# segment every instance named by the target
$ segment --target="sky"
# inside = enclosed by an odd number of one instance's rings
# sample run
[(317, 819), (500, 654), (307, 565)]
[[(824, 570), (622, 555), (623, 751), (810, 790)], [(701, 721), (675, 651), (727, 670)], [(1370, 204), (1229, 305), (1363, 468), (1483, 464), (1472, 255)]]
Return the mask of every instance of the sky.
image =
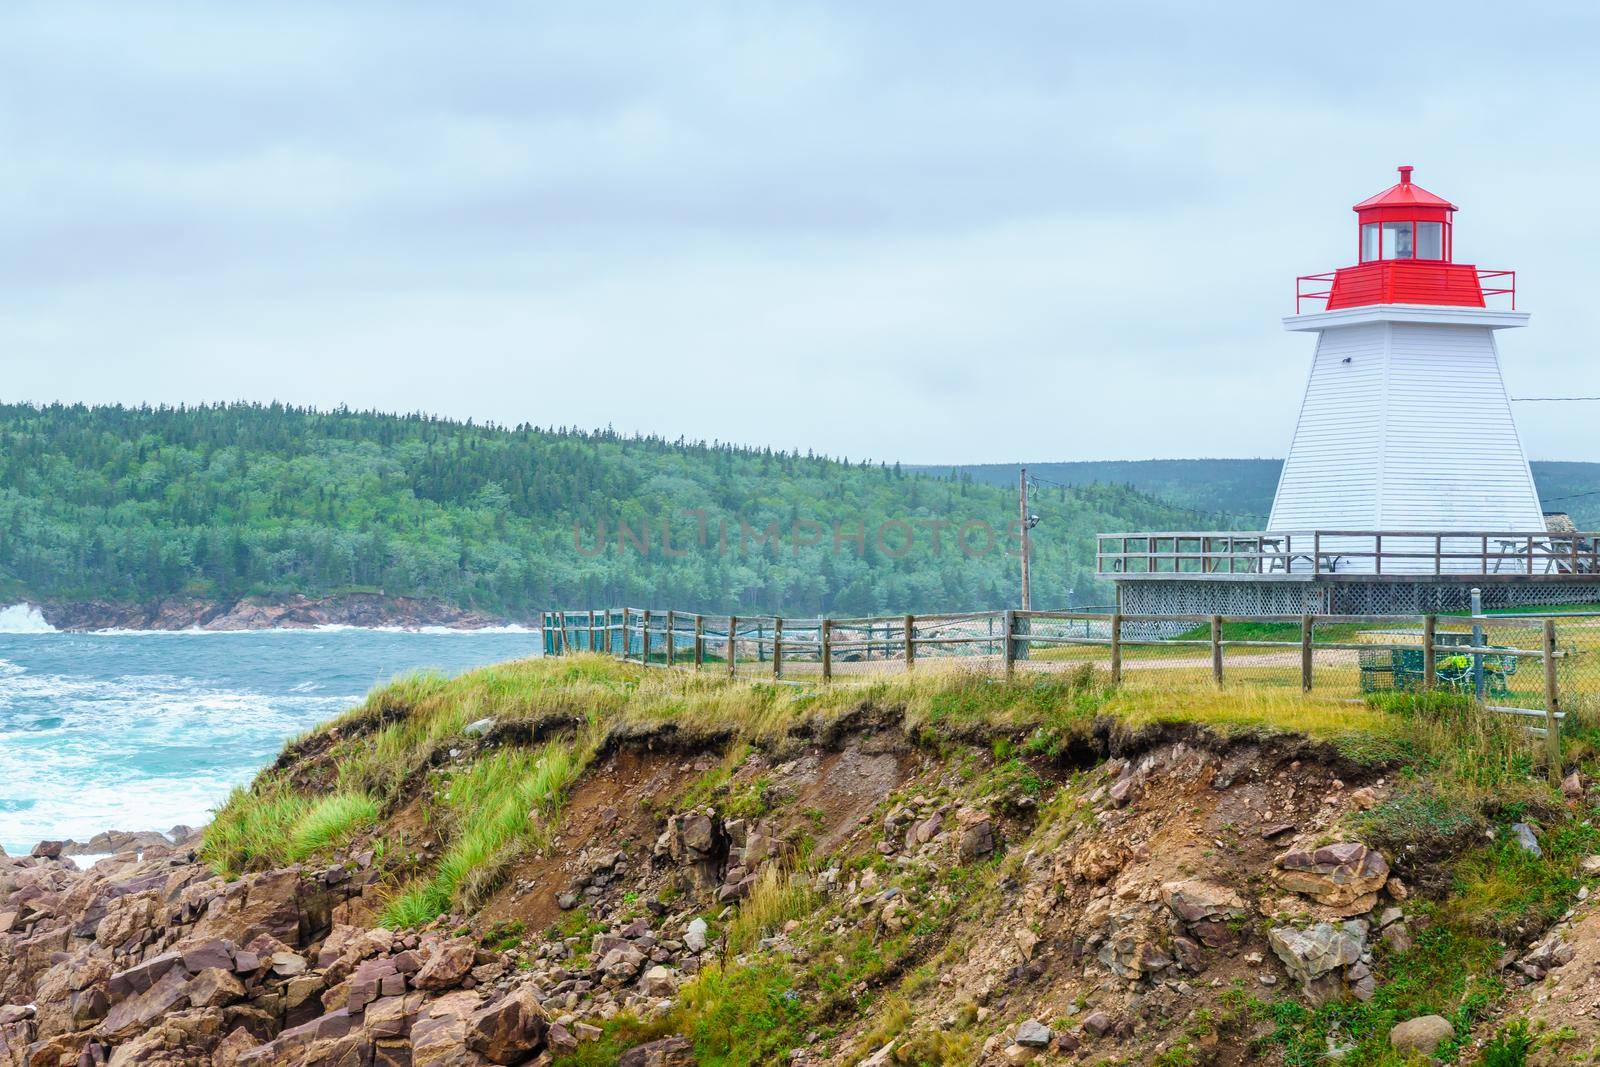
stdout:
[[(1282, 330), (1297, 276), (1349, 264), (1355, 252), (1354, 202), (1393, 184), (1396, 164), (1414, 164), (1417, 183), (1458, 203), (1456, 259), (1513, 270), (1531, 327), (1498, 335), (1513, 396), (1596, 394), (1599, 144), (1588, 128), (1600, 105), (1600, 5), (1179, 3), (505, 3), (9, 3), (0, 14), (0, 400), (183, 403), (247, 399), (435, 413), (484, 421), (601, 427), (916, 463), (1206, 456), (1282, 456), (1290, 438), (1314, 342)], [(1599, 404), (1516, 404), (1530, 458), (1600, 460)]]

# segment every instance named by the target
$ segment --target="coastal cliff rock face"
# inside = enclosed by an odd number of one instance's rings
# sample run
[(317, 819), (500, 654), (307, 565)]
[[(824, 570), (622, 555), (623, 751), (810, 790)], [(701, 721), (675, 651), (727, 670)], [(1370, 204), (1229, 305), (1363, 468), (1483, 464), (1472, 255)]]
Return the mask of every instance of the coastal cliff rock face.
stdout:
[[(581, 1062), (687, 1066), (716, 1027), (748, 1028), (744, 1016), (690, 1027), (692, 1002), (746, 972), (766, 980), (742, 1011), (760, 1011), (760, 1030), (807, 1021), (752, 1062), (802, 1065), (1072, 1062), (1254, 1063), (1274, 1060), (1270, 1016), (1240, 1010), (1241, 996), (1289, 997), (1305, 1007), (1373, 998), (1376, 972), (1432, 921), (1400, 878), (1405, 863), (1350, 834), (1350, 818), (1392, 794), (1391, 781), (1300, 740), (1224, 739), (1193, 729), (1103, 734), (1099, 753), (1033, 761), (993, 756), (991, 744), (923, 746), (898, 729), (867, 723), (826, 738), (796, 738), (761, 750), (693, 749), (667, 731), (608, 746), (573, 787), (550, 847), (525, 853), (477, 906), (414, 929), (386, 928), (374, 919), (406, 875), (396, 865), (435, 846), (413, 800), (365, 837), (313, 863), (220, 879), (196, 859), (197, 837), (172, 846), (150, 841), (79, 872), (51, 846), (28, 858), (0, 858), (0, 1067), (161, 1064), (387, 1067)], [(1575, 958), (1558, 931), (1526, 952), (1510, 980), (1536, 982)], [(898, 995), (906, 1020), (885, 1040), (880, 1005)], [(459, 739), (439, 759), (466, 760), (479, 740)]]
[(397, 626), (401, 627), (444, 626), (472, 629), (503, 624), (508, 620), (436, 601), (362, 593), (320, 598), (293, 596), (276, 598), (252, 597), (230, 602), (172, 597), (138, 604), (95, 600), (43, 604), (42, 615), (49, 624), (61, 630), (87, 631), (109, 629), (164, 630), (244, 630), (342, 625), (361, 627)]

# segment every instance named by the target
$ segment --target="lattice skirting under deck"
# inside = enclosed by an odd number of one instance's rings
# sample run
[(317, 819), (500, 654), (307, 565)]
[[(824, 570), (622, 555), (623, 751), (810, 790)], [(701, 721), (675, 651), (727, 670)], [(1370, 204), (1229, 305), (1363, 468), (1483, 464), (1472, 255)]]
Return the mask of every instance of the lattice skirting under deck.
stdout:
[[(1322, 614), (1376, 615), (1467, 611), (1470, 607), (1470, 586), (1464, 583), (1405, 582), (1401, 583), (1324, 583), (1165, 581), (1140, 580), (1120, 582), (1122, 612), (1126, 614), (1262, 615), (1315, 613)], [(1524, 584), (1484, 582), (1481, 587), (1486, 610), (1600, 602), (1600, 583)]]

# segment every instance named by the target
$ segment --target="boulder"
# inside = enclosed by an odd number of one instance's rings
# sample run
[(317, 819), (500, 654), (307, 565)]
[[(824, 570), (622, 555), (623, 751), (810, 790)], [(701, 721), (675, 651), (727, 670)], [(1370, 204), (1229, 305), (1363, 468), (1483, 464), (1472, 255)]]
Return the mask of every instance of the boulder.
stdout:
[(1097, 1038), (1102, 1037), (1115, 1027), (1115, 1023), (1111, 1016), (1105, 1011), (1097, 1010), (1088, 1015), (1084, 1020), (1082, 1025), (1085, 1032)]
[(647, 996), (662, 998), (673, 996), (677, 991), (680, 979), (678, 972), (659, 964), (650, 967), (639, 980), (638, 989)]
[(218, 967), (210, 967), (201, 971), (190, 981), (187, 993), (189, 1003), (196, 1008), (220, 1007), (245, 998), (245, 989), (229, 970)]
[(645, 962), (646, 958), (645, 954), (631, 944), (625, 943), (607, 952), (594, 967), (604, 977), (622, 983), (631, 982)]
[(1408, 1020), (1394, 1026), (1390, 1032), (1390, 1045), (1401, 1054), (1415, 1053), (1431, 1057), (1439, 1045), (1455, 1036), (1453, 1026), (1449, 1021), (1438, 1015), (1427, 1015)]
[(444, 990), (457, 986), (466, 978), (476, 960), (476, 948), (467, 938), (457, 938), (439, 944), (416, 973), (412, 981), (414, 988), (425, 990)]
[(543, 1048), (548, 1025), (536, 991), (531, 985), (523, 985), (471, 1015), (466, 1026), (466, 1047), (483, 1056), (489, 1063), (506, 1065), (520, 1063)]
[(411, 1031), (412, 1059), (413, 1067), (455, 1067), (482, 1061), (466, 1047), (466, 1037), (470, 1018), (478, 1008), (479, 999), (476, 993), (460, 990), (447, 993), (425, 1004), (417, 1016)]
[(670, 1037), (638, 1046), (621, 1054), (617, 1061), (618, 1067), (693, 1067), (695, 1060), (691, 1044), (682, 1036), (675, 1035)]
[(1028, 1019), (1018, 1026), (1013, 1039), (1016, 1044), (1029, 1048), (1040, 1049), (1048, 1048), (1054, 1036), (1051, 1028), (1035, 1019)]
[(1377, 893), (1389, 878), (1389, 866), (1382, 854), (1358, 842), (1341, 842), (1312, 850), (1292, 849), (1275, 858), (1275, 881), (1285, 889), (1305, 895), (1321, 904), (1352, 914), (1358, 914), (1375, 906)]
[(1326, 991), (1313, 985), (1337, 969), (1357, 963), (1366, 950), (1367, 924), (1359, 921), (1347, 921), (1338, 924), (1323, 922), (1304, 929), (1277, 927), (1268, 931), (1268, 942), (1274, 952), (1307, 993), (1318, 1000)]
[(696, 918), (689, 923), (683, 939), (685, 948), (692, 953), (699, 954), (706, 949), (708, 942), (708, 925), (704, 918)]

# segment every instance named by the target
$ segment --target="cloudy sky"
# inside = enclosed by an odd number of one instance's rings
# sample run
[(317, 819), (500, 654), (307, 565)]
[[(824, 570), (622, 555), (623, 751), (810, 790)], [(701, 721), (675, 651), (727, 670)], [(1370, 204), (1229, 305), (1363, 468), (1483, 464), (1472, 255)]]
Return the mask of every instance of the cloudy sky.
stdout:
[[(832, 4), (9, 3), (0, 18), (0, 399), (102, 402), (264, 400), (430, 411), (483, 420), (600, 426), (915, 461), (1282, 455), (1292, 428), (1312, 341), (1281, 330), (1296, 276), (1348, 263), (1354, 250), (1353, 202), (1392, 183), (1395, 164), (1414, 163), (1418, 183), (1458, 202), (1457, 259), (1518, 270), (1519, 307), (1534, 312), (1532, 328), (1500, 335), (1513, 395), (1597, 393), (1597, 221), (1600, 4), (1347, 4), (859, 3)], [(1517, 412), (1533, 458), (1600, 459), (1596, 404), (1520, 404)]]

